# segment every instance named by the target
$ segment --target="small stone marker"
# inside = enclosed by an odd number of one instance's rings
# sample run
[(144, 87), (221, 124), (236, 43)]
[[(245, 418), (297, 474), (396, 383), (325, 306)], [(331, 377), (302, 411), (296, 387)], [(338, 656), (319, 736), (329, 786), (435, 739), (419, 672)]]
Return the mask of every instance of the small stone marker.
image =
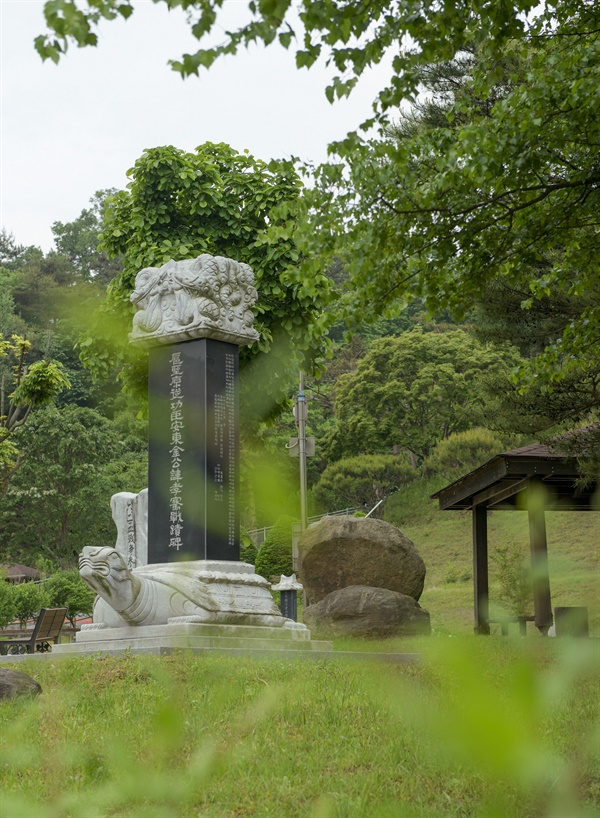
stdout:
[(260, 337), (253, 327), (252, 306), (256, 299), (253, 272), (248, 265), (225, 258), (204, 254), (195, 259), (177, 262), (171, 261), (159, 268), (146, 268), (136, 275), (136, 286), (131, 298), (137, 309), (130, 338), (132, 344), (150, 348), (149, 373), (149, 467), (148, 564), (186, 560), (239, 560), (239, 517), (237, 503), (239, 472), (238, 368), (239, 346), (252, 343)]
[(115, 547), (123, 557), (129, 570), (147, 564), (148, 560), (148, 546), (147, 542), (148, 520), (148, 490), (144, 489), (138, 494), (127, 492), (121, 492), (111, 496), (111, 506), (112, 514), (117, 530), (117, 539)]
[(271, 586), (272, 590), (280, 592), (280, 608), (282, 615), (286, 618), (297, 622), (297, 592), (303, 590), (302, 584), (297, 581), (296, 574), (294, 573), (290, 576), (281, 575), (279, 583)]

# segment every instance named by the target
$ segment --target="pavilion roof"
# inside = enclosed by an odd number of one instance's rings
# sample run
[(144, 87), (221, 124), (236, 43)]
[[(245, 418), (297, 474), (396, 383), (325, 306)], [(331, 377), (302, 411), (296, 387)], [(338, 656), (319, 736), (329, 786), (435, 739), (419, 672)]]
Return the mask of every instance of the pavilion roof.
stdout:
[(440, 510), (470, 509), (475, 505), (483, 504), (496, 509), (518, 509), (523, 507), (519, 501), (519, 495), (524, 492), (532, 479), (539, 481), (548, 489), (547, 507), (565, 510), (592, 510), (592, 500), (598, 485), (593, 480), (585, 484), (576, 458), (545, 444), (534, 443), (523, 447), (498, 454), (482, 465), (432, 495), (432, 499), (438, 499)]

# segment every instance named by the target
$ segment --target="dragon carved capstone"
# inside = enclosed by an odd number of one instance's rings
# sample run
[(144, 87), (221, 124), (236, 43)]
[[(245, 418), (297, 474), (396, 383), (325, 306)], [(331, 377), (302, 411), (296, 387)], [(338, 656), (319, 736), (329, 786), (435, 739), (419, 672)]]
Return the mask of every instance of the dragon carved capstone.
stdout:
[(257, 298), (253, 271), (249, 265), (223, 257), (203, 254), (194, 259), (178, 261), (170, 260), (160, 267), (148, 267), (141, 270), (136, 277), (134, 292), (130, 296), (131, 301), (138, 310), (133, 319), (133, 329), (129, 337), (133, 345), (148, 347), (207, 337), (239, 345), (251, 344), (260, 338), (253, 326), (254, 316), (251, 309)]

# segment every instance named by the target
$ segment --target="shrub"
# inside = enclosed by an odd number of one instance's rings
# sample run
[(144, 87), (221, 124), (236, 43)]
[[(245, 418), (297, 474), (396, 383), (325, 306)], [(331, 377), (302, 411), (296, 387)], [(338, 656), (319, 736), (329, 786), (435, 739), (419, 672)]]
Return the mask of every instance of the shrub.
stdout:
[(245, 527), (241, 525), (240, 532), (240, 561), (255, 565), (258, 550)]
[(438, 443), (430, 456), (425, 459), (423, 466), (423, 474), (428, 477), (438, 477), (445, 482), (449, 483), (461, 477), (489, 460), (496, 455), (519, 444), (520, 439), (516, 437), (507, 437), (484, 428), (476, 428), (451, 435)]
[(14, 589), (12, 585), (4, 580), (0, 579), (0, 629), (6, 628), (16, 617), (16, 602)]
[(530, 615), (533, 597), (532, 579), (530, 562), (524, 548), (516, 544), (509, 546), (499, 547), (491, 554), (491, 558), (497, 569), (497, 578), (500, 586), (499, 597), (513, 615), (518, 617)]
[(31, 582), (23, 582), (14, 586), (15, 600), (15, 616), (19, 621), (21, 627), (25, 628), (28, 620), (36, 617), (42, 607), (48, 607), (48, 596), (42, 585)]
[(339, 460), (329, 465), (324, 471), (314, 491), (315, 496), (322, 506), (330, 511), (351, 506), (364, 506), (371, 509), (394, 489), (413, 480), (417, 475), (415, 470), (402, 456), (386, 455), (366, 455)]
[(53, 574), (46, 584), (46, 591), (48, 595), (49, 605), (53, 607), (67, 607), (67, 615), (72, 627), (75, 627), (75, 619), (77, 614), (92, 615), (95, 594), (85, 583), (76, 571), (64, 571)]
[(256, 573), (268, 579), (282, 574), (289, 575), (293, 572), (292, 549), (292, 523), (296, 522), (295, 518), (284, 516), (279, 518), (271, 529), (267, 537), (258, 552), (255, 565)]
[(240, 561), (254, 565), (255, 565), (258, 553), (258, 549), (252, 541), (246, 542), (245, 543), (243, 539), (240, 546)]
[(444, 583), (450, 584), (469, 581), (472, 577), (471, 572), (467, 569), (460, 569), (455, 566), (451, 566), (447, 571), (444, 578)]

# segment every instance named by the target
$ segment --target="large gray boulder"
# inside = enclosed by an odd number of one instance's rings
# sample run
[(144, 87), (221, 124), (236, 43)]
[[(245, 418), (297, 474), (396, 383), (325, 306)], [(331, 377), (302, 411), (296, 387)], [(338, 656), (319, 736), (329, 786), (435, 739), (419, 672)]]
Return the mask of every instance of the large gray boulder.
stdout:
[(6, 668), (0, 668), (0, 700), (8, 699), (20, 696), (35, 696), (42, 692), (42, 689), (38, 682), (24, 673)]
[(347, 517), (325, 517), (320, 521), (310, 526), (302, 535), (298, 543), (300, 576), (311, 606), (332, 592), (353, 585), (362, 585), (389, 589), (418, 600), (422, 592), (425, 578), (425, 565), (414, 545), (397, 527), (379, 520)]
[(319, 602), (306, 608), (303, 614), (304, 623), (312, 630), (322, 635), (379, 638), (407, 635), (430, 634), (431, 630), (429, 613), (425, 610), (411, 597), (390, 590), (362, 585), (355, 585), (332, 592)]

